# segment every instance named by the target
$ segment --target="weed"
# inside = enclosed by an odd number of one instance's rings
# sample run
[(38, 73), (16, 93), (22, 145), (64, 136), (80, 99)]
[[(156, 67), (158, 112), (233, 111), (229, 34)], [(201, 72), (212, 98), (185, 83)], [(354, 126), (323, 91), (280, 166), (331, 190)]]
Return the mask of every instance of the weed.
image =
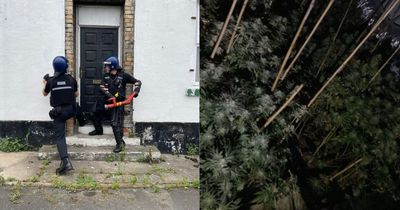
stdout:
[(153, 185), (152, 187), (153, 193), (159, 193), (160, 191), (160, 187), (156, 186), (158, 185)]
[(114, 177), (113, 182), (111, 187), (114, 191), (115, 190), (119, 189), (120, 186), (119, 185), (118, 178)]
[(195, 144), (188, 144), (187, 147), (187, 154), (191, 156), (198, 155), (199, 155), (199, 146)]
[(177, 172), (172, 168), (163, 168), (157, 165), (152, 165), (152, 169), (151, 172), (160, 176), (162, 172), (163, 173), (171, 173), (175, 174)]
[(191, 182), (191, 187), (195, 188), (200, 189), (200, 180), (198, 179)]
[(123, 165), (119, 163), (118, 162), (117, 171), (115, 174), (116, 175), (122, 175), (123, 173)]
[(13, 204), (17, 204), (23, 202), (20, 200), (21, 196), (21, 184), (20, 182), (16, 182), (18, 183), (14, 186), (13, 186), (9, 195), (9, 199)]
[(72, 185), (77, 185), (71, 187), (75, 187), (78, 189), (94, 190), (99, 189), (99, 185), (97, 181), (92, 177), (84, 173), (80, 173), (76, 180)]
[(22, 143), (21, 139), (9, 137), (5, 137), (0, 140), (0, 151), (7, 152), (12, 152), (27, 151), (32, 150), (32, 147), (26, 144)]
[(121, 162), (125, 161), (126, 157), (126, 152), (124, 149), (123, 151), (119, 153), (119, 158)]
[(55, 188), (61, 189), (66, 187), (66, 185), (63, 180), (60, 179), (60, 177), (56, 176), (55, 175), (52, 179), (52, 186)]
[(51, 162), (51, 160), (47, 158), (43, 160), (42, 161), (42, 166), (48, 166)]
[(106, 155), (105, 161), (108, 162), (114, 162), (115, 160), (115, 156), (111, 154), (107, 154), (109, 155)]
[(137, 177), (134, 175), (133, 174), (130, 178), (130, 181), (131, 185), (135, 185), (137, 182)]
[(29, 178), (28, 181), (31, 182), (38, 182), (39, 181), (39, 177), (37, 176), (33, 176)]
[(146, 174), (143, 178), (142, 183), (144, 186), (149, 186), (151, 183), (150, 177)]

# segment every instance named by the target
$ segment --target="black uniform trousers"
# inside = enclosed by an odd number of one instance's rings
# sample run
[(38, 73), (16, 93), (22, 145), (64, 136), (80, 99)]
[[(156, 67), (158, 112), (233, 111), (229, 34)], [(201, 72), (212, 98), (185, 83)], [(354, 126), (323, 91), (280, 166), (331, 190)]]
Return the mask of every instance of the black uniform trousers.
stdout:
[(121, 144), (123, 141), (123, 124), (124, 108), (123, 106), (117, 107), (107, 110), (104, 109), (104, 102), (100, 101), (97, 101), (93, 109), (93, 112), (91, 118), (92, 122), (94, 126), (97, 131), (102, 131), (102, 125), (101, 121), (104, 120), (107, 115), (110, 115), (111, 123), (111, 125), (115, 139), (117, 144)]
[(57, 110), (56, 112), (55, 110), (55, 116), (53, 116), (53, 128), (55, 135), (55, 139), (59, 155), (61, 160), (65, 158), (68, 158), (68, 154), (66, 140), (65, 127), (67, 119), (71, 118), (71, 117), (75, 116), (76, 112), (76, 107), (73, 105), (70, 105), (66, 106), (53, 108)]
[(111, 110), (111, 128), (112, 126), (114, 136), (117, 144), (121, 144), (123, 141), (123, 121), (124, 107), (122, 106), (118, 107), (116, 107)]

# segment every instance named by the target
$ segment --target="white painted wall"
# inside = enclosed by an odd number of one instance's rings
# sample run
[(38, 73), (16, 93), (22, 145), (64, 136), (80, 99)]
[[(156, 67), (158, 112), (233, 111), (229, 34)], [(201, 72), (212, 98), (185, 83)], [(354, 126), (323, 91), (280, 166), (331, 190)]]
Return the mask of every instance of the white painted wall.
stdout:
[(138, 122), (199, 122), (199, 97), (189, 97), (185, 95), (186, 88), (195, 86), (195, 73), (188, 70), (194, 67), (193, 56), (195, 56), (197, 37), (197, 19), (191, 19), (192, 16), (197, 16), (197, 0), (136, 0), (135, 17), (134, 71), (134, 76), (141, 80), (143, 84), (140, 95), (134, 103), (133, 121)]
[(80, 5), (78, 8), (78, 24), (81, 26), (116, 26), (116, 27), (120, 26), (121, 16), (121, 7), (119, 6), (100, 6), (84, 5)]
[[(135, 76), (143, 82), (141, 95), (134, 103), (134, 121), (139, 122), (199, 122), (199, 98), (185, 96), (186, 89), (197, 85), (194, 83), (195, 73), (188, 70), (195, 67), (193, 60), (195, 53), (197, 37), (196, 32), (196, 19), (191, 19), (192, 16), (197, 16), (197, 0), (136, 0), (135, 21), (135, 39), (134, 60)], [(45, 121), (50, 120), (47, 113), (50, 109), (49, 98), (41, 96), (42, 78), (45, 73), (52, 73), (52, 59), (57, 55), (64, 55), (65, 37), (64, 0), (20, 0), (16, 3), (12, 0), (0, 0), (0, 121), (11, 120)], [(90, 20), (89, 16), (84, 20)]]
[(42, 83), (41, 85), (42, 78), (45, 73), (53, 74), (52, 63), (53, 58), (58, 55), (64, 55), (64, 0), (0, 0), (0, 7), (0, 99), (0, 121), (11, 120), (24, 120), (41, 121), (50, 120), (48, 113), (50, 109), (49, 98), (41, 95)]

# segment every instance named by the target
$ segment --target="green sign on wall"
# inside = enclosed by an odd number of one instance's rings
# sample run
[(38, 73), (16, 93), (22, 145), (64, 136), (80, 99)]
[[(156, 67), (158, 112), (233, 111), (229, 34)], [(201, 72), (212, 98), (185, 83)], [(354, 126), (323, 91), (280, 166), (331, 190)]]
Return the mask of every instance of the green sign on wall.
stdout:
[(190, 97), (199, 97), (200, 95), (200, 90), (197, 86), (196, 88), (188, 88), (186, 91), (186, 95)]

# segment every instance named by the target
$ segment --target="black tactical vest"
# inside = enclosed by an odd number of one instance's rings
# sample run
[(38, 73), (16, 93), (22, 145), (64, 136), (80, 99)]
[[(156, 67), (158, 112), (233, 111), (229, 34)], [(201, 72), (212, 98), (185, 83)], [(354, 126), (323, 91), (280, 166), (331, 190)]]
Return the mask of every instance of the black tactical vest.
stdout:
[(51, 95), (50, 99), (50, 103), (52, 107), (68, 105), (73, 105), (75, 104), (74, 83), (74, 79), (69, 75), (64, 74), (57, 77), (54, 77), (49, 80), (50, 84)]
[(104, 79), (110, 93), (117, 98), (117, 99), (122, 100), (125, 98), (125, 87), (126, 85), (122, 73), (117, 73), (119, 74), (113, 75), (109, 74), (105, 75)]

